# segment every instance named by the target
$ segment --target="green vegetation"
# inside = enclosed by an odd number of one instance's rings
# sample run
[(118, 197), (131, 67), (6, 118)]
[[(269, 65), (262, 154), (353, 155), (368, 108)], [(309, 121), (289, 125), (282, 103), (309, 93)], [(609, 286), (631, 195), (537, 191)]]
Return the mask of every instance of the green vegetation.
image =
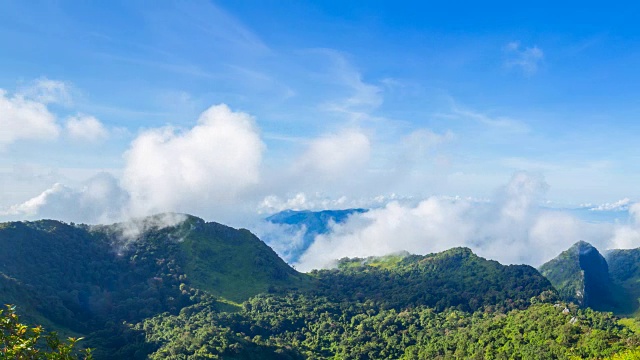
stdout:
[(628, 297), (623, 290), (612, 278), (609, 272), (609, 267), (605, 259), (596, 248), (586, 242), (580, 241), (567, 250), (563, 252), (557, 257), (541, 266), (540, 271), (545, 277), (549, 279), (563, 300), (574, 302), (584, 307), (588, 307), (602, 311), (612, 311), (618, 313), (628, 313), (630, 306)]
[[(5, 349), (30, 349), (41, 354), (68, 351), (65, 356), (87, 356), (83, 353), (72, 354), (76, 337), (86, 337), (82, 344), (93, 349), (95, 359), (434, 359), (467, 358), (497, 359), (510, 358), (633, 358), (640, 341), (637, 322), (582, 307), (605, 302), (590, 293), (600, 291), (604, 297), (610, 289), (608, 271), (599, 254), (581, 243), (542, 268), (551, 282), (532, 267), (521, 265), (504, 266), (477, 256), (466, 248), (456, 248), (440, 253), (422, 256), (405, 253), (376, 257), (339, 260), (337, 269), (297, 273), (249, 231), (235, 229), (186, 215), (185, 221), (169, 226), (159, 226), (162, 215), (126, 223), (93, 227), (50, 221), (0, 223), (0, 302), (17, 304), (16, 309), (28, 323), (37, 323), (73, 338), (67, 342), (48, 342), (40, 327), (19, 326), (20, 332), (4, 332)], [(628, 256), (612, 265), (613, 277), (630, 285), (637, 269)], [(559, 300), (553, 284), (559, 284), (561, 297), (574, 292), (584, 287), (586, 296), (577, 305)], [(2, 313), (17, 320), (14, 307)]]
[(463, 311), (474, 311), (482, 309), (487, 306), (493, 309), (509, 309), (527, 307), (530, 298), (552, 288), (551, 284), (532, 267), (524, 265), (504, 266), (495, 261), (490, 261), (477, 256), (467, 248), (455, 248), (437, 254), (401, 256), (397, 255), (380, 258), (358, 259), (343, 259), (339, 261), (337, 270), (328, 270), (316, 271), (309, 273), (318, 279), (319, 283), (313, 294), (326, 297), (338, 301), (360, 301), (371, 300), (392, 308), (399, 309), (411, 306), (425, 305), (441, 311), (452, 306)]
[(190, 234), (180, 243), (181, 257), (186, 275), (194, 286), (210, 293), (235, 302), (240, 302), (260, 293), (280, 291), (279, 289), (304, 286), (310, 279), (306, 276), (297, 272), (280, 259), (274, 251), (247, 230), (237, 230), (218, 224), (208, 224), (198, 223)]
[[(161, 228), (156, 225), (158, 218), (141, 219), (136, 222), (93, 227), (69, 224), (50, 220), (4, 223), (0, 230), (0, 303), (18, 304), (17, 309), (29, 323), (43, 324), (62, 333), (85, 336), (90, 346), (96, 348), (95, 357), (101, 359), (144, 358), (147, 345), (137, 346), (139, 334), (131, 330), (131, 325), (164, 312), (176, 314), (184, 307), (218, 296), (218, 308), (226, 310), (237, 310), (239, 303), (258, 293), (284, 291), (290, 288), (305, 288), (311, 281), (308, 276), (298, 273), (281, 260), (270, 248), (246, 230), (238, 230), (192, 217), (177, 225)], [(144, 230), (134, 238), (125, 235), (135, 227)]]
[(575, 306), (566, 304), (537, 303), (524, 310), (513, 310), (509, 312), (462, 312), (451, 308), (441, 312), (422, 306), (400, 310), (386, 309), (370, 301), (337, 303), (325, 298), (290, 295), (286, 296), (260, 295), (244, 303), (242, 312), (236, 313), (220, 313), (206, 306), (188, 307), (178, 315), (164, 315), (145, 321), (139, 328), (146, 332), (148, 341), (162, 343), (161, 347), (150, 355), (152, 359), (193, 359), (206, 355), (215, 358), (261, 358), (296, 359), (445, 359), (451, 358), (504, 359), (510, 358), (533, 359), (589, 359), (606, 357), (640, 345), (640, 338), (629, 329), (619, 324), (611, 314), (579, 309)]
[(611, 250), (606, 255), (609, 268), (612, 279), (624, 290), (627, 296), (629, 304), (627, 308), (626, 314), (632, 314), (638, 316), (640, 302), (640, 249), (627, 249), (623, 250)]
[(93, 359), (90, 349), (85, 349), (81, 351), (76, 351), (75, 347), (77, 342), (82, 338), (68, 338), (67, 342), (60, 341), (56, 333), (51, 333), (45, 334), (44, 330), (41, 326), (31, 327), (21, 323), (14, 307), (7, 305), (5, 309), (0, 309), (0, 358), (5, 359), (25, 359), (34, 360), (38, 359), (61, 360), (84, 359)]

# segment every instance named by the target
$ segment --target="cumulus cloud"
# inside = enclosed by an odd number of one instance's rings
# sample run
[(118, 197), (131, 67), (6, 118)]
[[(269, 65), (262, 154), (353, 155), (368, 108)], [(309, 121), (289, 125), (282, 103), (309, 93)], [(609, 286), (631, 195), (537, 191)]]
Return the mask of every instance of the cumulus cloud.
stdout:
[(6, 91), (0, 89), (0, 149), (18, 140), (35, 139), (53, 139), (59, 136), (60, 130), (55, 117), (48, 109), (45, 103), (28, 98), (20, 94), (9, 95)]
[(85, 182), (79, 189), (74, 189), (64, 185), (57, 183), (40, 194), (20, 204), (14, 205), (4, 211), (0, 211), (0, 216), (18, 219), (31, 219), (50, 218), (69, 222), (104, 223), (119, 220), (126, 216), (124, 212), (129, 200), (129, 194), (121, 188), (117, 180), (111, 175), (107, 173), (100, 173)]
[(415, 204), (393, 201), (381, 208), (352, 216), (346, 223), (334, 226), (330, 234), (318, 236), (313, 244), (301, 258), (298, 267), (303, 270), (331, 266), (335, 260), (344, 257), (381, 255), (404, 250), (414, 253), (423, 254), (440, 251), (456, 246), (467, 246), (483, 256), (506, 263), (525, 263), (538, 266), (579, 240), (586, 240), (604, 248), (609, 248), (608, 238), (612, 230), (609, 224), (587, 224), (567, 214), (541, 209), (537, 204), (543, 197), (548, 187), (541, 176), (520, 172), (514, 175), (509, 183), (498, 190), (491, 202), (475, 202), (467, 199), (436, 197), (431, 197)]
[[(72, 99), (68, 83), (44, 78), (40, 78), (18, 89), (15, 93), (11, 94), (0, 88), (0, 143), (0, 149), (19, 140), (54, 139), (60, 135), (62, 127), (58, 123), (56, 115), (49, 108), (49, 104), (58, 104), (68, 106), (72, 104)], [(86, 115), (77, 115), (68, 119), (65, 128), (71, 138), (86, 141), (92, 141), (103, 140), (108, 136), (108, 132), (102, 123), (92, 116)]]
[(80, 114), (78, 115), (67, 119), (65, 126), (67, 133), (72, 139), (83, 141), (92, 142), (105, 140), (109, 136), (109, 132), (101, 122), (96, 117)]
[(537, 72), (540, 63), (544, 58), (544, 52), (538, 46), (528, 47), (523, 47), (519, 42), (515, 41), (508, 43), (505, 47), (505, 51), (507, 55), (507, 59), (505, 65), (510, 68), (517, 68), (523, 71), (527, 75), (531, 75)]
[(368, 136), (360, 130), (356, 129), (348, 129), (340, 132), (322, 136), (312, 141), (304, 154), (295, 163), (294, 168), (296, 172), (310, 178), (319, 177), (330, 180), (339, 179), (345, 176), (361, 169), (368, 162), (371, 152), (371, 143)]
[(144, 215), (164, 211), (197, 212), (214, 208), (222, 204), (228, 204), (249, 188), (259, 182), (261, 161), (264, 147), (257, 128), (252, 118), (244, 113), (231, 111), (225, 104), (211, 107), (201, 115), (196, 126), (183, 132), (169, 127), (145, 131), (136, 138), (125, 155), (126, 165), (124, 170), (123, 187), (132, 195), (131, 214)]

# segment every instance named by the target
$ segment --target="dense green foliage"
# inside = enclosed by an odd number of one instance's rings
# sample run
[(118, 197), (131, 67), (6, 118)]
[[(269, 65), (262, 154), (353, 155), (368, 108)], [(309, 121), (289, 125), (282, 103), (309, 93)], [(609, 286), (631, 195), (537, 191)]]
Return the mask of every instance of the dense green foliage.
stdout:
[(614, 250), (609, 252), (606, 259), (600, 254), (596, 248), (585, 242), (580, 241), (554, 259), (541, 266), (539, 271), (549, 279), (563, 300), (574, 302), (584, 307), (590, 307), (596, 310), (609, 311), (622, 315), (628, 315), (634, 313), (638, 308), (638, 298), (640, 294), (640, 273), (637, 262), (640, 258), (640, 252), (633, 250)]
[(61, 341), (58, 337), (56, 333), (51, 333), (45, 334), (43, 328), (39, 326), (32, 327), (21, 323), (19, 317), (15, 312), (15, 307), (7, 305), (5, 309), (0, 309), (0, 359), (33, 360), (41, 359), (58, 360), (87, 359), (92, 359), (91, 350), (87, 349), (80, 351), (76, 351), (75, 347), (77, 342), (82, 339), (73, 338), (69, 338), (67, 342)]
[(196, 222), (193, 229), (180, 245), (181, 249), (180, 258), (185, 267), (185, 271), (193, 286), (232, 301), (241, 302), (256, 294), (267, 292), (274, 292), (284, 288), (304, 287), (309, 281), (308, 277), (297, 272), (278, 257), (275, 252), (246, 229), (237, 230), (220, 224), (212, 223)]
[(527, 305), (530, 298), (552, 288), (551, 284), (532, 267), (524, 265), (504, 266), (495, 261), (490, 261), (477, 256), (467, 248), (454, 248), (441, 253), (426, 255), (390, 256), (380, 259), (341, 259), (338, 264), (338, 269), (315, 271), (310, 273), (321, 282), (313, 294), (325, 296), (335, 301), (360, 301), (371, 300), (391, 308), (399, 309), (411, 306), (426, 305), (440, 311), (450, 307), (455, 307), (462, 311), (475, 311), (488, 306), (494, 309), (506, 309), (521, 308)]
[(49, 328), (55, 328), (65, 333), (86, 335), (98, 358), (131, 358), (138, 349), (117, 355), (135, 336), (123, 322), (134, 323), (164, 312), (176, 314), (184, 307), (208, 299), (213, 295), (239, 302), (259, 293), (281, 291), (286, 288), (304, 287), (310, 280), (287, 265), (266, 245), (246, 230), (238, 230), (192, 217), (174, 226), (158, 227), (159, 217), (154, 217), (127, 223), (92, 227), (49, 220), (5, 223), (0, 226), (0, 297), (0, 303), (14, 303), (29, 322), (43, 324)]
[(627, 312), (630, 305), (622, 288), (615, 283), (609, 273), (609, 267), (605, 259), (596, 248), (586, 242), (580, 241), (558, 256), (540, 267), (540, 272), (549, 279), (563, 300), (574, 302), (584, 307), (590, 307), (597, 310), (621, 313)]
[(452, 308), (441, 311), (422, 306), (400, 310), (383, 308), (370, 301), (335, 303), (326, 298), (297, 295), (281, 296), (266, 295), (255, 297), (243, 304), (243, 310), (237, 313), (220, 313), (207, 306), (186, 307), (179, 315), (164, 315), (147, 320), (138, 328), (146, 332), (148, 341), (163, 344), (150, 357), (154, 359), (195, 359), (205, 355), (215, 358), (258, 358), (299, 359), (441, 359), (454, 358), (503, 359), (513, 358), (536, 359), (602, 358), (638, 346), (640, 337), (618, 322), (611, 314), (579, 309), (572, 305), (545, 303), (537, 303), (524, 310), (513, 310), (509, 312), (463, 312)]
[[(478, 257), (467, 248), (456, 248), (440, 253), (421, 256), (404, 253), (380, 257), (340, 260), (337, 269), (302, 274), (289, 267), (272, 250), (247, 230), (239, 230), (186, 215), (185, 221), (162, 225), (162, 215), (126, 223), (93, 227), (50, 221), (0, 223), (0, 303), (16, 303), (25, 320), (75, 336), (86, 336), (85, 344), (94, 349), (95, 359), (192, 359), (213, 358), (238, 359), (319, 359), (550, 358), (600, 358), (635, 349), (640, 343), (637, 334), (638, 324), (630, 319), (619, 321), (610, 314), (557, 302), (557, 293), (549, 281), (528, 265), (507, 266)], [(576, 274), (589, 286), (589, 279), (603, 280), (596, 276), (589, 277), (584, 267), (599, 268), (597, 256), (595, 265), (578, 257)], [(24, 327), (24, 339), (36, 339), (39, 327)], [(50, 343), (52, 349), (72, 347), (72, 343)]]
[(627, 314), (637, 313), (640, 307), (640, 249), (623, 249), (618, 250), (612, 250), (607, 253), (606, 256), (611, 276), (614, 282), (622, 288), (626, 294), (628, 299), (628, 307)]

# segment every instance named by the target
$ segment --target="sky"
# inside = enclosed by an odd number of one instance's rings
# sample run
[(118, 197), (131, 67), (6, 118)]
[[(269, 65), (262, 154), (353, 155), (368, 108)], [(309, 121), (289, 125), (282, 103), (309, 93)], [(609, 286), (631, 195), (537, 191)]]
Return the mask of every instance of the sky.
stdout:
[[(118, 1), (100, 2), (7, 0), (0, 3), (0, 221), (47, 218), (90, 223), (103, 223), (168, 211), (188, 213), (235, 226), (247, 226), (254, 220), (283, 209), (376, 208), (385, 220), (406, 211), (434, 217), (418, 209), (431, 208), (455, 230), (462, 220), (475, 224), (463, 234), (433, 233), (446, 244), (478, 244), (478, 233), (489, 240), (513, 233), (511, 225), (527, 229), (527, 240), (534, 231), (534, 220), (501, 225), (497, 219), (493, 230), (483, 229), (484, 220), (509, 213), (498, 209), (471, 211), (488, 203), (509, 206), (508, 196), (518, 199), (522, 209), (529, 209), (529, 199), (547, 209), (564, 209), (569, 221), (594, 221), (575, 209), (622, 211), (625, 223), (635, 223), (632, 207), (640, 198), (640, 147), (636, 144), (640, 131), (640, 29), (636, 22), (637, 4), (576, 5), (539, 2), (524, 4), (485, 2), (481, 4), (371, 1)], [(636, 245), (632, 227), (621, 241), (619, 227), (585, 233), (576, 230), (567, 241), (590, 236), (607, 246)], [(341, 248), (332, 241), (357, 242), (376, 220), (369, 218), (365, 224), (341, 226), (326, 243), (327, 248)], [(398, 250), (384, 246), (364, 245), (341, 252), (358, 255)], [(523, 251), (505, 260), (537, 262)], [(429, 246), (405, 246), (422, 252), (441, 248), (431, 241)], [(416, 229), (409, 221), (401, 228)], [(504, 191), (515, 186), (519, 192)]]

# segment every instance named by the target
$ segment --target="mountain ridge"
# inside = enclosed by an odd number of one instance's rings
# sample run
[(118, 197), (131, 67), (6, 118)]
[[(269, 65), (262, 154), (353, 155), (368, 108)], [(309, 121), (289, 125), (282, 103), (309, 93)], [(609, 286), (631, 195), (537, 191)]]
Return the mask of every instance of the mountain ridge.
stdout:
[[(170, 358), (179, 354), (196, 354), (233, 359), (333, 358), (340, 356), (359, 358), (407, 358), (454, 355), (446, 349), (458, 340), (445, 335), (462, 327), (471, 344), (478, 329), (495, 326), (509, 326), (510, 321), (493, 323), (490, 319), (530, 317), (542, 339), (573, 336), (574, 342), (584, 341), (592, 329), (599, 329), (608, 342), (624, 349), (618, 333), (635, 340), (627, 328), (617, 324), (615, 318), (576, 309), (574, 304), (549, 303), (558, 297), (552, 284), (535, 269), (527, 265), (505, 265), (478, 256), (469, 248), (460, 247), (425, 255), (413, 255), (405, 252), (379, 257), (340, 259), (336, 269), (315, 270), (304, 275), (290, 267), (266, 244), (246, 229), (237, 229), (188, 215), (160, 214), (123, 223), (95, 226), (68, 224), (54, 220), (0, 223), (0, 246), (7, 250), (0, 253), (0, 300), (16, 303), (32, 315), (32, 319), (60, 331), (87, 337), (87, 345), (96, 348), (96, 360), (119, 359)], [(579, 336), (560, 326), (552, 336), (545, 324), (546, 319), (580, 328)], [(446, 339), (448, 345), (436, 349), (423, 336)], [(404, 332), (402, 343), (384, 326), (392, 326)], [(560, 343), (548, 354), (564, 354), (569, 345)], [(583, 354), (605, 354), (604, 350), (589, 350), (580, 344)], [(565, 318), (563, 307), (573, 315)], [(530, 354), (532, 350), (524, 350), (516, 354)], [(377, 348), (373, 356), (368, 348)], [(340, 339), (345, 333), (352, 337)]]

